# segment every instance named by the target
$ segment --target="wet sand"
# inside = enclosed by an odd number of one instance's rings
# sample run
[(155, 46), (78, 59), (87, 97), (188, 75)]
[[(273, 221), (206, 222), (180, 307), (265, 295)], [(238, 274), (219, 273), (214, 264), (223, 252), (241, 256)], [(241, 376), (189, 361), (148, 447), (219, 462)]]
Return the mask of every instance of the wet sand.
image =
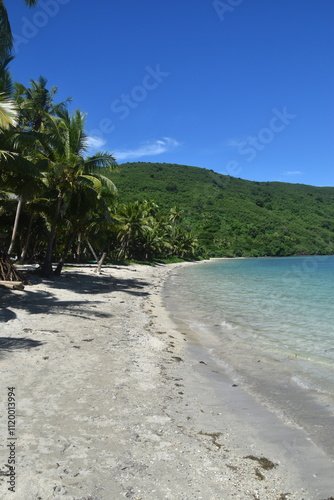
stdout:
[[(221, 366), (217, 366), (192, 332), (182, 330), (171, 319), (163, 303), (161, 289), (165, 279), (177, 265), (166, 266), (104, 267), (101, 275), (96, 275), (91, 268), (66, 269), (63, 275), (51, 282), (32, 278), (33, 285), (21, 291), (1, 290), (0, 385), (0, 497), (23, 500), (48, 499), (96, 500), (133, 499), (198, 499), (325, 500), (334, 494), (333, 464), (312, 442), (302, 430), (282, 422), (239, 387), (235, 388)], [(16, 400), (15, 455), (15, 494), (8, 490), (8, 458), (13, 437), (8, 435), (7, 414), (8, 387), (14, 387)]]

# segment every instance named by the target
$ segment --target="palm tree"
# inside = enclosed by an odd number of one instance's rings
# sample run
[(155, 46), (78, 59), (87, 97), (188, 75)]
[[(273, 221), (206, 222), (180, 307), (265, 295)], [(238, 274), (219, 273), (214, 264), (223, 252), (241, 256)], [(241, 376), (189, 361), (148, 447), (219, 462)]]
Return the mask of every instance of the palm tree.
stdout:
[[(24, 203), (35, 198), (37, 193), (41, 192), (43, 185), (41, 177), (41, 173), (37, 165), (32, 162), (26, 161), (25, 166), (29, 168), (19, 169), (18, 175), (11, 178), (12, 188), (12, 192), (15, 196), (17, 203), (15, 217), (10, 245), (8, 251), (9, 256), (13, 251), (21, 212)], [(7, 182), (7, 190), (9, 189), (9, 185)]]
[(115, 185), (105, 174), (109, 173), (116, 169), (117, 165), (115, 158), (107, 152), (101, 152), (85, 159), (84, 154), (88, 147), (87, 137), (84, 131), (85, 123), (85, 116), (80, 110), (76, 110), (72, 116), (65, 110), (60, 110), (57, 116), (48, 116), (47, 133), (41, 135), (39, 155), (48, 162), (48, 169), (45, 174), (45, 182), (53, 195), (54, 209), (54, 214), (51, 224), (50, 233), (44, 262), (42, 268), (42, 274), (49, 277), (52, 273), (52, 253), (56, 234), (57, 226), (60, 216), (65, 214), (70, 202), (71, 197), (79, 184), (95, 191), (100, 197), (104, 188), (113, 193), (116, 189)]
[(182, 258), (194, 258), (199, 247), (197, 239), (190, 233), (182, 229), (178, 228), (176, 234), (175, 242), (174, 253)]
[(116, 218), (120, 224), (117, 228), (119, 248), (118, 258), (143, 258), (144, 241), (147, 240), (147, 235), (153, 230), (152, 217), (150, 213), (152, 206), (149, 201), (137, 201), (124, 204), (119, 206), (117, 211)]
[[(72, 244), (76, 238), (78, 242), (78, 246), (80, 249), (80, 243), (84, 241), (91, 247), (88, 239), (90, 231), (94, 230), (95, 234), (103, 222), (105, 226), (110, 225), (111, 219), (108, 205), (104, 196), (105, 192), (107, 199), (110, 192), (103, 190), (101, 195), (91, 186), (85, 183), (78, 182), (72, 191), (69, 203), (65, 214), (62, 220), (62, 229), (61, 233), (64, 237), (62, 254), (54, 274), (60, 275), (66, 257)], [(80, 259), (80, 250), (77, 253), (77, 259)]]
[(20, 111), (20, 126), (23, 130), (40, 131), (44, 131), (45, 125), (48, 119), (49, 115), (56, 115), (65, 110), (67, 105), (71, 100), (71, 98), (67, 98), (66, 100), (59, 103), (54, 103), (54, 98), (57, 92), (58, 88), (54, 86), (47, 90), (47, 79), (41, 76), (40, 76), (38, 80), (30, 80), (31, 87), (26, 88), (23, 84), (17, 83), (15, 85), (15, 92), (14, 96)]
[(172, 236), (175, 237), (176, 231), (177, 223), (181, 221), (182, 216), (183, 212), (179, 207), (175, 206), (170, 209), (169, 221), (172, 223), (173, 227)]
[[(10, 24), (8, 16), (7, 10), (3, 1), (4, 0), (0, 0), (0, 59), (2, 60), (12, 51), (13, 45), (13, 38)], [(32, 7), (37, 5), (38, 0), (23, 0), (28, 7)]]
[[(13, 38), (6, 8), (4, 4), (3, 0), (0, 0), (0, 137), (3, 139), (3, 131), (11, 130), (11, 128), (16, 126), (18, 113), (15, 104), (11, 98), (12, 88), (12, 84), (10, 74), (7, 67), (12, 58), (11, 54), (13, 46)], [(2, 143), (0, 151), (0, 160), (7, 162), (9, 160), (15, 159), (15, 155), (11, 151), (4, 148), (2, 139)], [(37, 4), (37, 0), (24, 0), (25, 4), (31, 7)]]
[[(34, 159), (34, 151), (36, 143), (36, 136), (33, 132), (45, 131), (44, 125), (50, 114), (54, 114), (65, 109), (70, 98), (60, 103), (54, 104), (54, 97), (57, 91), (57, 87), (53, 87), (49, 90), (46, 88), (47, 80), (41, 76), (38, 81), (31, 80), (31, 88), (27, 88), (21, 84), (15, 83), (15, 100), (20, 111), (19, 116), (19, 132), (15, 132), (13, 145), (20, 154), (29, 160), (31, 165), (24, 165), (25, 168), (19, 170), (19, 178), (25, 182), (20, 182), (16, 185), (17, 203), (17, 208), (15, 217), (11, 242), (8, 251), (9, 256), (12, 252), (14, 247), (20, 214), (25, 201), (33, 199), (36, 193), (41, 191), (40, 184), (41, 170), (35, 168), (38, 164), (38, 157)], [(9, 80), (7, 86), (9, 91), (11, 85)], [(15, 160), (17, 160), (17, 151), (16, 156)]]

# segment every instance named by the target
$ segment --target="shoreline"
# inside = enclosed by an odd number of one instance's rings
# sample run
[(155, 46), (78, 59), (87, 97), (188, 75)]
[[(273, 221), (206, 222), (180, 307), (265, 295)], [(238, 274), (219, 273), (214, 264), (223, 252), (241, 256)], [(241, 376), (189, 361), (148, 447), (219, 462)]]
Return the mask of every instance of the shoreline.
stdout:
[[(34, 277), (32, 286), (22, 291), (0, 291), (4, 309), (1, 316), (2, 334), (0, 341), (0, 433), (7, 437), (5, 414), (8, 386), (15, 386), (17, 393), (17, 488), (10, 498), (35, 500), (49, 498), (74, 500), (147, 499), (208, 499), (325, 500), (333, 494), (331, 489), (333, 466), (301, 431), (283, 424), (238, 387), (232, 387), (231, 381), (198, 344), (190, 333), (178, 328), (164, 306), (162, 287), (172, 270), (196, 262), (152, 267), (138, 265), (103, 267), (101, 276), (88, 269), (70, 269), (53, 281), (46, 282)], [(0, 494), (6, 498), (6, 442), (4, 437), (0, 446)]]
[[(334, 403), (330, 376), (333, 372), (328, 372), (326, 380), (329, 390), (328, 394), (312, 386), (306, 386), (297, 382), (303, 379), (303, 370), (308, 360), (307, 354), (290, 357), (288, 348), (280, 350), (276, 345), (274, 350), (270, 344), (251, 336), (252, 329), (245, 330), (246, 336), (231, 335), (229, 328), (221, 332), (219, 314), (215, 316), (215, 311), (207, 301), (208, 310), (204, 309), (199, 300), (199, 309), (193, 309), (192, 300), (182, 300), (182, 295), (188, 296), (188, 291), (193, 299), (197, 304), (196, 295), (191, 288), (187, 291), (189, 284), (186, 277), (192, 274), (186, 272), (172, 278), (165, 288), (166, 301), (173, 317), (183, 327), (187, 327), (194, 330), (195, 337), (204, 350), (208, 350), (213, 361), (220, 366), (222, 370), (230, 376), (231, 380), (253, 397), (259, 404), (268, 408), (284, 422), (303, 428), (313, 442), (333, 461), (334, 457), (333, 450)], [(199, 285), (197, 268), (194, 273), (197, 279), (190, 279), (190, 288)], [(170, 292), (174, 286), (181, 288), (176, 291), (175, 298)]]

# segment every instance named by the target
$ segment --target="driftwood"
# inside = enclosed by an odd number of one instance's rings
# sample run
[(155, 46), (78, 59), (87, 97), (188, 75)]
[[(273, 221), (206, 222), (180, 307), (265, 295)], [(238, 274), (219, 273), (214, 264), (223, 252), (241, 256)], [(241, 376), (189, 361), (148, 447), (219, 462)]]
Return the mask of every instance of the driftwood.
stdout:
[(0, 283), (0, 287), (11, 288), (9, 289), (18, 290), (22, 290), (24, 289), (24, 285), (22, 281), (5, 281), (1, 280)]

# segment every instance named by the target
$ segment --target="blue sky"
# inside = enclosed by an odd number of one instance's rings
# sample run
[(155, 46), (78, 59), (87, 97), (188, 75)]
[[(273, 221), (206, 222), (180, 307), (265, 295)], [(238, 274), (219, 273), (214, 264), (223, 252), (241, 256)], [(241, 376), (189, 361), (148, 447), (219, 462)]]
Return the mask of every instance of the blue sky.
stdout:
[(279, 181), (319, 185), (334, 185), (334, 66), (333, 62), (334, 2), (329, 0), (136, 0), (40, 0), (38, 8), (28, 9), (21, 0), (6, 0), (15, 39), (16, 56), (11, 66), (14, 79), (26, 85), (41, 75), (47, 77), (50, 86), (58, 86), (58, 100), (72, 97), (71, 109), (79, 108), (87, 113), (87, 132), (90, 137), (91, 151), (106, 150), (114, 153), (118, 162), (137, 161), (176, 163), (207, 168), (221, 173), (256, 181)]

